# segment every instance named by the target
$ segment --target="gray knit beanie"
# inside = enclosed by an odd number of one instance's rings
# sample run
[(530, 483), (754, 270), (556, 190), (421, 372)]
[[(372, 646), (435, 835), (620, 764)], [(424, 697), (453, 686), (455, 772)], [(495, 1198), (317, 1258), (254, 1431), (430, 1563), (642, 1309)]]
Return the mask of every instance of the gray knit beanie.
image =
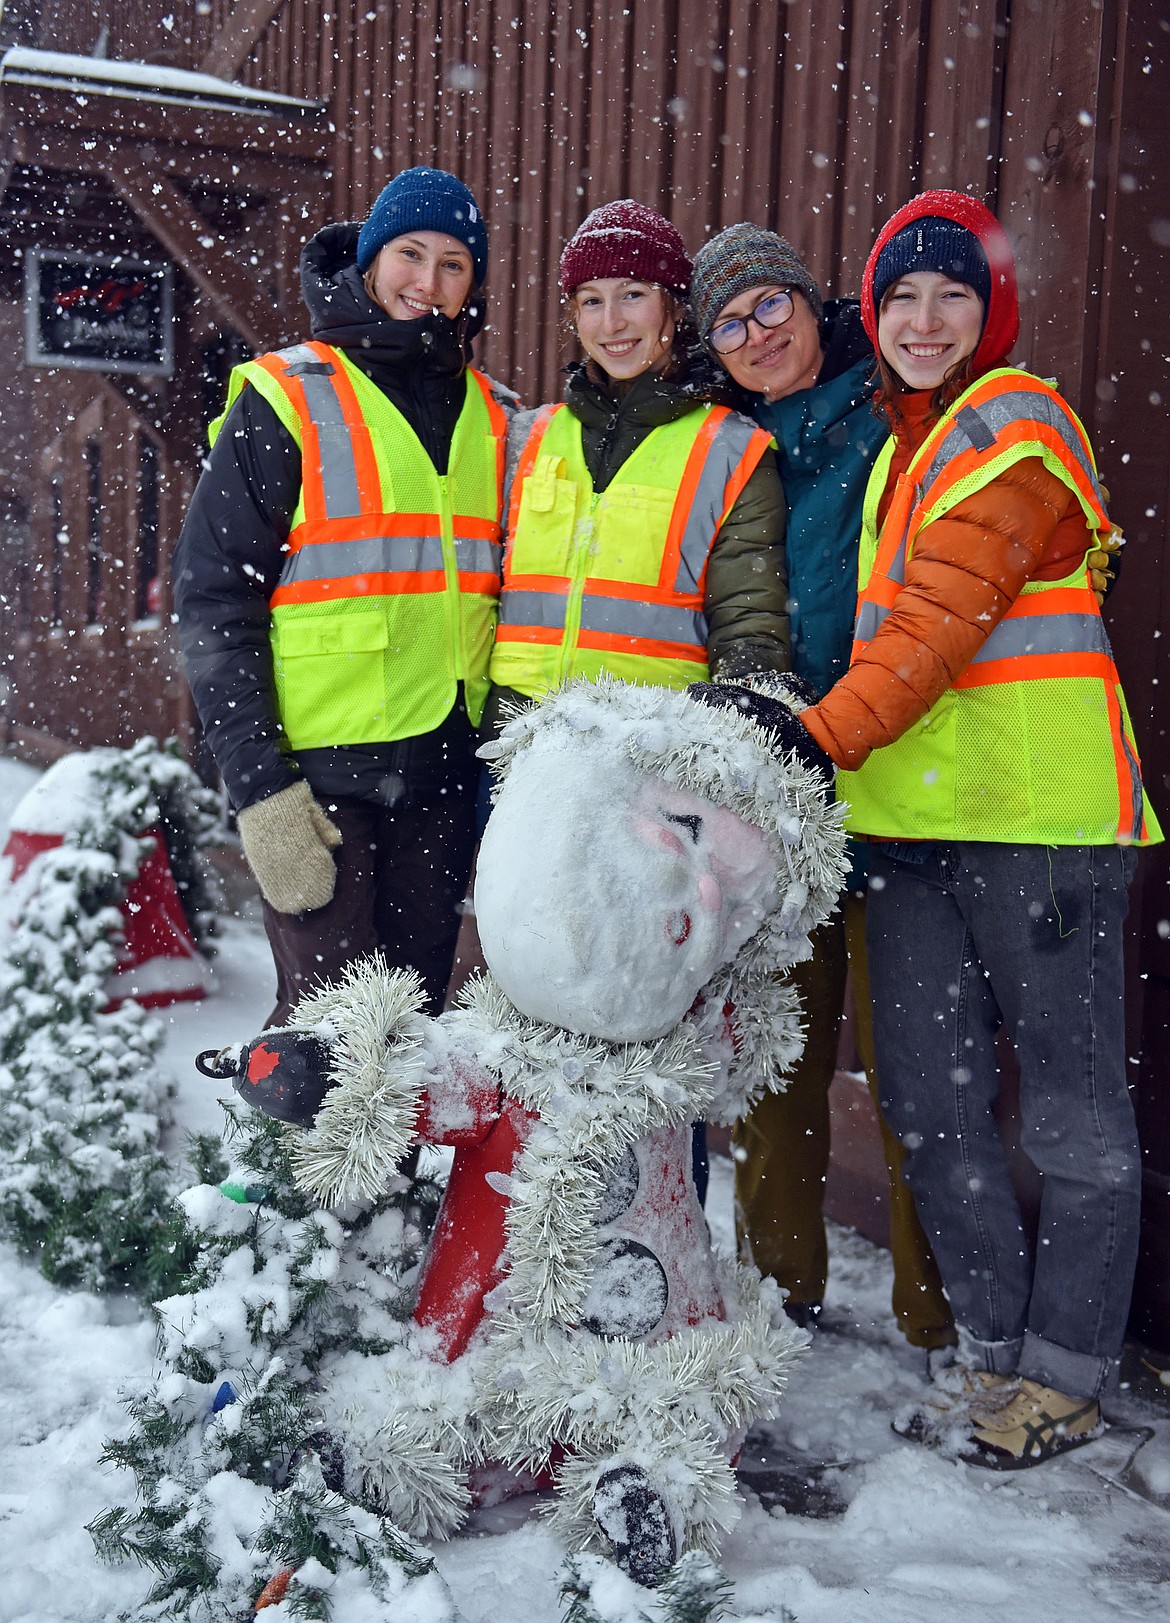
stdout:
[(704, 340), (724, 306), (744, 292), (768, 284), (780, 284), (801, 291), (819, 322), (824, 309), (821, 291), (794, 247), (776, 233), (744, 222), (726, 228), (700, 248), (695, 255), (690, 293), (691, 308), (698, 333)]

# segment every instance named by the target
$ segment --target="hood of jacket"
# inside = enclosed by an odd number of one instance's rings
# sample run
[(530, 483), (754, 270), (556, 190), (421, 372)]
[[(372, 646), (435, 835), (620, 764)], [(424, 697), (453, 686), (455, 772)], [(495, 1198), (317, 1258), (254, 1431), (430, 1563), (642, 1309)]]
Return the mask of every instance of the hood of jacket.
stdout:
[(356, 223), (341, 223), (325, 227), (304, 245), (300, 261), (301, 293), (310, 315), (312, 338), (354, 354), (369, 364), (397, 367), (416, 365), (442, 373), (460, 373), (470, 358), (470, 342), (482, 327), (487, 307), (482, 290), (473, 294), (464, 311), (454, 320), (438, 313), (416, 320), (396, 321), (369, 298), (355, 260), (360, 226)]
[(1008, 237), (994, 215), (977, 198), (951, 190), (935, 189), (919, 194), (892, 216), (880, 233), (866, 263), (861, 292), (862, 319), (873, 346), (878, 347), (877, 318), (873, 295), (873, 277), (878, 258), (886, 244), (905, 226), (923, 218), (940, 218), (959, 224), (975, 236), (983, 248), (990, 269), (991, 289), (981, 338), (972, 358), (972, 375), (977, 377), (1005, 363), (1019, 334), (1019, 303), (1014, 261)]

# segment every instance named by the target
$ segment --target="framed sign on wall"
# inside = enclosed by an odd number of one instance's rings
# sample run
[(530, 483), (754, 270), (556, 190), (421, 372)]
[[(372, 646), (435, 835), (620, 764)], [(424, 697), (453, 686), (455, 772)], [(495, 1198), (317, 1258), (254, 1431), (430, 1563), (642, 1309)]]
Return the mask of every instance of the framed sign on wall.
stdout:
[(173, 269), (169, 263), (157, 263), (126, 256), (109, 256), (34, 248), (25, 252), (25, 361), (31, 366), (68, 367), (151, 376), (170, 376), (173, 371)]

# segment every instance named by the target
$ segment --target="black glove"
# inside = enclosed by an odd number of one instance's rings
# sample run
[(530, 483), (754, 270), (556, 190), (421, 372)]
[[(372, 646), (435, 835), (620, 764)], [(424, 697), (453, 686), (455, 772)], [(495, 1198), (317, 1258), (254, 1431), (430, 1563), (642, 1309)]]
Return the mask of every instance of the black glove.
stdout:
[(314, 1033), (278, 1027), (237, 1048), (204, 1051), (196, 1057), (196, 1066), (203, 1074), (231, 1082), (234, 1088), (249, 1105), (271, 1118), (302, 1127), (310, 1127), (326, 1095), (336, 1084), (330, 1073), (332, 1055), (330, 1046)]
[[(795, 754), (804, 766), (822, 776), (828, 789), (832, 787), (836, 768), (830, 757), (822, 750), (786, 699), (751, 687), (732, 683), (691, 683), (686, 690), (688, 697), (713, 707), (733, 710), (748, 717), (774, 737), (773, 749), (781, 755)], [(805, 704), (804, 694), (813, 692), (799, 677), (785, 674), (770, 678), (769, 685), (780, 687), (798, 703)]]

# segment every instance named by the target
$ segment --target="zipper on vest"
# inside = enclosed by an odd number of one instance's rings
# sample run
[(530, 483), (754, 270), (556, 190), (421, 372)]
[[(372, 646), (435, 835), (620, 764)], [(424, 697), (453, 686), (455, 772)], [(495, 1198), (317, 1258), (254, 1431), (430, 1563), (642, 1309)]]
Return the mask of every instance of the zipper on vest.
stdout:
[(463, 681), (466, 675), (460, 607), (460, 590), (453, 524), (453, 517), (448, 475), (438, 474), (440, 534), (445, 576), (444, 603), (448, 634), (448, 652), (453, 664), (452, 673), (456, 680)]
[(575, 528), (570, 580), (565, 609), (557, 685), (562, 685), (571, 674), (573, 659), (579, 639), (582, 603), (596, 536), (596, 511), (602, 497), (594, 491), (590, 498), (586, 514)]

